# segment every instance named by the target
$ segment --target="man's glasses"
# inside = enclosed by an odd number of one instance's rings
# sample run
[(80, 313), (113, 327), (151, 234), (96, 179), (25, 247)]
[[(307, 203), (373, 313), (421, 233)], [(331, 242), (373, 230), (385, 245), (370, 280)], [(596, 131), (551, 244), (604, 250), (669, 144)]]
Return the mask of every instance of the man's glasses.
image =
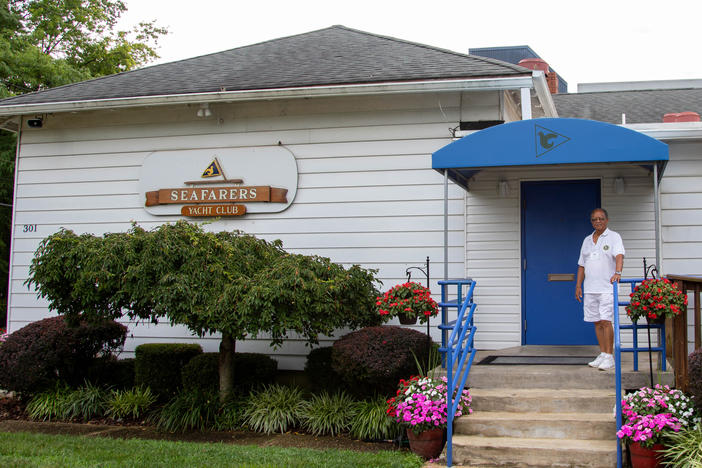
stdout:
[(604, 221), (607, 219), (603, 217), (598, 217), (596, 218), (591, 218), (591, 222)]

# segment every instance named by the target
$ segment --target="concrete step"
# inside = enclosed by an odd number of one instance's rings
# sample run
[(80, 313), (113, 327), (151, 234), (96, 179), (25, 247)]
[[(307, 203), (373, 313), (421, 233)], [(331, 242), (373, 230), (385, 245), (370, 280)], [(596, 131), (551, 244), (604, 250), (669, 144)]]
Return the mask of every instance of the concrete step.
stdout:
[(570, 412), (595, 412), (612, 414), (615, 403), (615, 391), (611, 389), (565, 389), (555, 390), (547, 388), (471, 388), (470, 392), (472, 399), (472, 408), (476, 411), (535, 412), (547, 413)]
[(615, 439), (607, 440), (578, 440), (537, 438), (485, 437), (470, 435), (453, 435), (453, 464), (459, 465), (487, 467), (559, 467), (610, 468), (616, 466), (616, 443)]
[(593, 440), (612, 438), (616, 431), (616, 422), (611, 414), (597, 413), (563, 413), (507, 412), (475, 411), (471, 416), (456, 418), (454, 425), (454, 433), (465, 435), (479, 435), (485, 437), (509, 437)]
[[(465, 387), (474, 388), (540, 388), (549, 387), (554, 390), (565, 389), (615, 389), (615, 374), (614, 369), (603, 371), (585, 365), (581, 366), (515, 365), (510, 366), (473, 365), (471, 369)], [(634, 389), (649, 384), (649, 371), (641, 370), (637, 372), (630, 371), (622, 373), (622, 389)], [(660, 373), (654, 370), (654, 378), (657, 384), (659, 374), (662, 384), (672, 384), (674, 375), (671, 371)]]

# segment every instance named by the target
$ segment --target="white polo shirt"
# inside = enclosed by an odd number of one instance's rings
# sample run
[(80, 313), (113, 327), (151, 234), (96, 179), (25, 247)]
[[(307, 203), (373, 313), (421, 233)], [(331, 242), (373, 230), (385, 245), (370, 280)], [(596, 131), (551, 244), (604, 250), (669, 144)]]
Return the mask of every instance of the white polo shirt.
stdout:
[(621, 237), (619, 234), (607, 228), (599, 237), (596, 244), (593, 241), (594, 232), (585, 238), (582, 245), (578, 262), (578, 265), (584, 267), (585, 273), (583, 288), (583, 293), (612, 293), (613, 291), (610, 280), (616, 269), (616, 256), (620, 254), (624, 255), (625, 252)]

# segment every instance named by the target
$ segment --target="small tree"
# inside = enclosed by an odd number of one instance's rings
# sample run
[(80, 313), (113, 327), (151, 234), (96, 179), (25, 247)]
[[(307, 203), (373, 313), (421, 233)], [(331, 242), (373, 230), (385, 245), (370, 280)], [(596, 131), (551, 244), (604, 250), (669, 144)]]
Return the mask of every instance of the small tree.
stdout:
[(220, 398), (226, 399), (233, 387), (234, 377), (231, 372), (236, 341), (266, 333), (273, 346), (279, 346), (291, 331), (316, 344), (320, 334), (332, 335), (335, 329), (347, 326), (352, 328), (379, 324), (379, 316), (373, 312), (377, 290), (374, 272), (355, 265), (347, 269), (323, 257), (291, 254), (283, 250), (281, 241), (270, 242), (239, 232), (206, 232), (198, 225), (180, 221), (174, 224), (165, 224), (152, 231), (146, 231), (135, 225), (128, 233), (113, 233), (100, 237), (63, 230), (43, 239), (31, 263), (28, 286), (35, 285), (39, 296), (48, 299), (50, 308), (72, 320), (82, 317), (96, 320), (115, 319), (125, 314), (131, 318), (146, 319), (156, 322), (164, 316), (172, 324), (183, 324), (200, 337), (210, 333), (221, 333), (220, 354)]

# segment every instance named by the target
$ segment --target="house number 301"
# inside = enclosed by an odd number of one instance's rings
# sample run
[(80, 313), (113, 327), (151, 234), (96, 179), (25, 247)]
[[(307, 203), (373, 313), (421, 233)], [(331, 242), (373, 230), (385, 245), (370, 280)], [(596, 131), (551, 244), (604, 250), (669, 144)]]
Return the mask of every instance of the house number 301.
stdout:
[(36, 224), (25, 224), (24, 223), (22, 232), (27, 233), (32, 232), (36, 232), (38, 231), (37, 226)]

